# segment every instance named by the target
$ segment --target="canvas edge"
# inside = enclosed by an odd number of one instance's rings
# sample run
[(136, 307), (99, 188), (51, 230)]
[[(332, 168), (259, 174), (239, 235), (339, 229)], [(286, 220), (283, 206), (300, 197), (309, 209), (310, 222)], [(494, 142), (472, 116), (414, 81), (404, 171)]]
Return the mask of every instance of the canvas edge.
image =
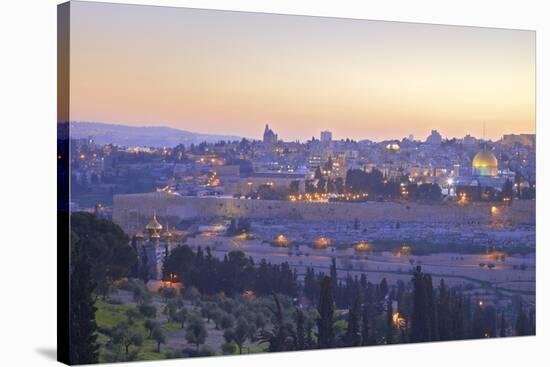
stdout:
[(57, 259), (57, 361), (66, 364), (70, 364), (70, 328), (69, 315), (70, 295), (69, 278), (70, 270), (70, 225), (69, 220), (70, 190), (69, 141), (70, 143), (69, 110), (70, 62), (69, 58), (70, 42), (70, 1), (57, 5), (57, 133)]

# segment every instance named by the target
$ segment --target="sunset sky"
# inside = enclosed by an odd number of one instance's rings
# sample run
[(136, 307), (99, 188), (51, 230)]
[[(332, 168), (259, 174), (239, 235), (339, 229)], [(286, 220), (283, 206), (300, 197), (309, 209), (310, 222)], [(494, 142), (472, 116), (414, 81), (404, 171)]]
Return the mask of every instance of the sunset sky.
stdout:
[(535, 133), (535, 32), (525, 31), (281, 15), (81, 2), (73, 2), (71, 9), (70, 119), (142, 126), (167, 126), (203, 133), (226, 134), (260, 138), (266, 122), (285, 140), (307, 139), (325, 129), (332, 130), (335, 138), (372, 139), (401, 138), (410, 134), (423, 140), (433, 128), (448, 137), (461, 137), (468, 133), (481, 138), (485, 122), (487, 138), (498, 139), (504, 133)]

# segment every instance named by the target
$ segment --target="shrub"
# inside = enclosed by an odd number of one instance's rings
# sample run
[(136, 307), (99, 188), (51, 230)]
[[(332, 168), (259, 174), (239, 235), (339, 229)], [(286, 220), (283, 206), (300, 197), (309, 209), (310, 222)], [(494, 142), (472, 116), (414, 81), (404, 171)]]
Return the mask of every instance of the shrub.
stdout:
[(225, 355), (232, 355), (237, 353), (237, 345), (233, 342), (226, 342), (221, 345), (222, 353)]

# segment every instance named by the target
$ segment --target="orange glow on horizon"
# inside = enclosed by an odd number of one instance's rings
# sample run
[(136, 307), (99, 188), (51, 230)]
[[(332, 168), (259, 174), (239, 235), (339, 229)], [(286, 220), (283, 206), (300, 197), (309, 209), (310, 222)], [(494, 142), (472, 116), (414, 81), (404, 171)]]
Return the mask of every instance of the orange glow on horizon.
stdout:
[(334, 138), (375, 139), (403, 137), (411, 133), (423, 140), (435, 126), (447, 137), (480, 136), (485, 122), (488, 137), (496, 139), (505, 133), (533, 133), (535, 129), (535, 32), (525, 31), (295, 16), (97, 3), (77, 2), (71, 4), (71, 120), (119, 123), (138, 126), (168, 126), (206, 133), (227, 134), (259, 138), (265, 122), (269, 122), (284, 140), (304, 140), (326, 129), (334, 131)]

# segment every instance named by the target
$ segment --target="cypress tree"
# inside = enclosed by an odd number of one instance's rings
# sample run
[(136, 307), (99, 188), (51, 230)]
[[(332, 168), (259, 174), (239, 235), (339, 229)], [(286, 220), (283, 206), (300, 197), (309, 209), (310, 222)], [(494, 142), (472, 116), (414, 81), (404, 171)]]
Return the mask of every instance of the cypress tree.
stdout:
[(402, 303), (403, 297), (405, 293), (405, 285), (403, 281), (402, 280), (398, 280), (397, 282), (396, 301), (400, 304)]
[(497, 320), (498, 316), (495, 307), (489, 306), (484, 308), (483, 317), (483, 323), (484, 337), (495, 337), (497, 333)]
[(459, 340), (465, 338), (465, 332), (464, 334), (465, 326), (465, 319), (464, 302), (464, 298), (460, 295), (454, 294), (452, 297), (451, 307), (452, 311), (450, 314), (451, 316), (451, 323), (450, 340)]
[(90, 364), (97, 363), (98, 359), (98, 347), (97, 342), (95, 314), (96, 310), (92, 294), (95, 288), (91, 280), (90, 265), (88, 258), (84, 252), (78, 248), (77, 241), (73, 239), (72, 243), (70, 283), (70, 299), (69, 316), (70, 320), (69, 349), (69, 356), (70, 364)]
[[(134, 264), (130, 270), (129, 275), (130, 277), (135, 278), (139, 278), (140, 274), (140, 263), (139, 258)], [(131, 245), (137, 255), (139, 252), (137, 245), (137, 240), (136, 235), (134, 235), (131, 241)]]
[(503, 310), (501, 313), (500, 322), (500, 337), (506, 337), (506, 324)]
[(380, 283), (379, 290), (379, 299), (381, 300), (385, 299), (384, 298), (388, 293), (388, 286), (386, 278), (383, 278)]
[(420, 266), (417, 266), (412, 279), (413, 285), (413, 310), (411, 320), (411, 338), (412, 342), (420, 342), (429, 341), (429, 336), (430, 332), (429, 328), (428, 309), (428, 298), (425, 279)]
[(360, 306), (359, 297), (356, 297), (349, 311), (348, 316), (348, 325), (345, 337), (345, 346), (359, 346), (361, 343), (361, 335), (359, 322), (360, 316), (359, 314), (360, 310)]
[(145, 246), (141, 246), (141, 258), (140, 273), (141, 279), (144, 283), (148, 282), (150, 278), (149, 269), (148, 259), (147, 252)]
[(436, 310), (435, 297), (432, 282), (432, 278), (430, 274), (424, 274), (424, 278), (426, 293), (427, 300), (428, 324), (428, 341), (433, 341), (438, 340), (438, 330)]
[(359, 281), (359, 285), (361, 289), (362, 294), (361, 295), (362, 299), (365, 300), (366, 294), (365, 294), (367, 287), (367, 278), (365, 274), (366, 273), (361, 273), (360, 279)]
[(528, 335), (528, 320), (523, 308), (523, 304), (521, 303), (520, 303), (517, 316), (515, 328), (516, 330), (516, 336), (523, 336)]
[(370, 339), (369, 314), (368, 309), (369, 307), (367, 303), (365, 302), (363, 306), (362, 313), (362, 317), (361, 338), (361, 345), (366, 346), (366, 345), (370, 345)]
[(306, 349), (311, 349), (315, 348), (314, 344), (313, 333), (313, 329), (315, 325), (314, 321), (308, 318), (304, 320), (306, 321), (305, 325), (305, 343)]
[(476, 305), (474, 309), (472, 324), (471, 334), (470, 337), (473, 338), (483, 338), (484, 336), (484, 323), (483, 310), (481, 306), (480, 305)]
[(306, 337), (305, 322), (305, 318), (304, 314), (302, 310), (298, 308), (296, 308), (296, 331), (295, 346), (296, 350), (302, 350), (306, 349)]
[(451, 340), (451, 325), (450, 316), (449, 295), (448, 290), (445, 284), (442, 278), (439, 287), (438, 312), (438, 316), (439, 340)]
[(304, 295), (312, 302), (314, 302), (317, 294), (316, 290), (317, 288), (316, 284), (317, 282), (314, 272), (314, 268), (308, 267), (306, 269), (306, 273), (304, 277)]
[(322, 280), (319, 304), (318, 309), (319, 315), (318, 322), (318, 348), (330, 348), (334, 346), (334, 333), (333, 329), (334, 305), (334, 300), (332, 292), (331, 278), (325, 276)]
[(463, 311), (464, 309), (463, 315), (464, 319), (463, 328), (464, 338), (468, 338), (470, 336), (472, 328), (472, 307), (471, 296), (468, 295), (463, 297)]
[(336, 261), (335, 257), (332, 257), (331, 261), (330, 272), (330, 276), (332, 291), (335, 300), (338, 299), (338, 282), (336, 265)]
[(386, 317), (386, 344), (392, 344), (393, 342), (393, 334), (394, 330), (393, 319), (393, 309), (391, 300), (387, 300)]

